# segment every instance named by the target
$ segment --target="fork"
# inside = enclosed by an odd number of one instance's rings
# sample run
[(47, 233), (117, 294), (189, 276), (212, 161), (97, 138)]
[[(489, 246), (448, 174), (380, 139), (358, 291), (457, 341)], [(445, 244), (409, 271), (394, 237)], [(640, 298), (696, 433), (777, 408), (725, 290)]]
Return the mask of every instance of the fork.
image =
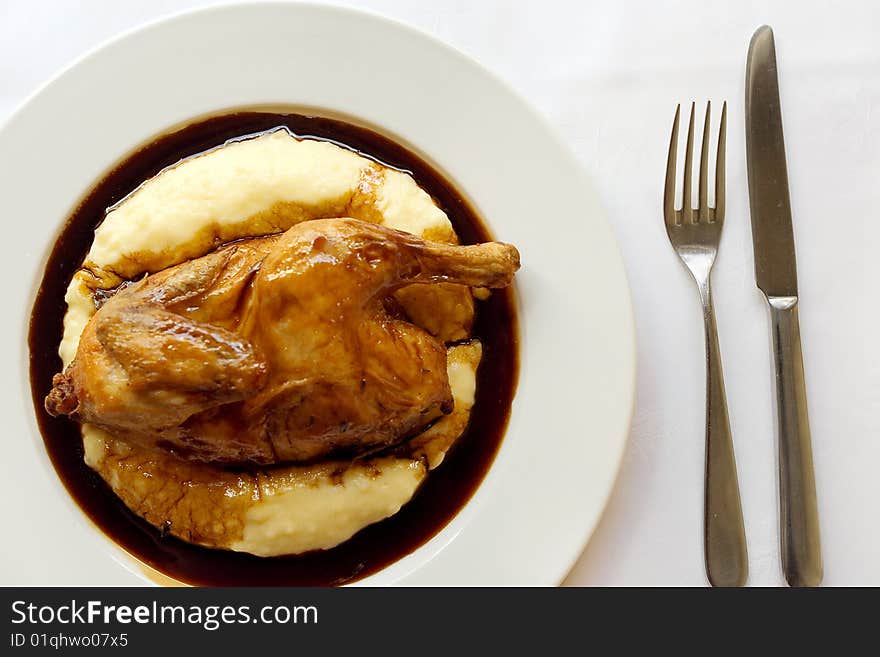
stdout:
[(698, 207), (693, 209), (691, 185), (695, 102), (691, 107), (683, 176), (682, 209), (675, 210), (675, 180), (680, 104), (676, 109), (668, 155), (663, 205), (666, 230), (672, 246), (697, 283), (702, 303), (705, 328), (706, 362), (706, 450), (704, 506), (704, 551), (707, 576), (712, 586), (743, 586), (748, 576), (747, 551), (734, 453), (730, 429), (711, 288), (711, 273), (717, 254), (725, 212), (725, 175), (726, 101), (722, 109), (717, 149), (715, 176), (715, 208), (708, 205), (708, 155), (711, 106), (709, 101), (706, 109), (699, 169)]

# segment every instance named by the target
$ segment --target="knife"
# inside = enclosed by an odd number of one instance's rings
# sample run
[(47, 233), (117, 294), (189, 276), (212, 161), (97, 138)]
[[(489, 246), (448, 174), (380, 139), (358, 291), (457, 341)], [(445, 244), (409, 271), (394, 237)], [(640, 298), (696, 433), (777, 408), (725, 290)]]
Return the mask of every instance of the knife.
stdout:
[(791, 586), (818, 586), (823, 576), (815, 483), (798, 316), (798, 291), (795, 253), (778, 83), (774, 37), (771, 27), (763, 26), (752, 37), (747, 58), (745, 106), (748, 179), (756, 279), (757, 285), (767, 298), (771, 317), (778, 427), (780, 519), (782, 567), (787, 581)]

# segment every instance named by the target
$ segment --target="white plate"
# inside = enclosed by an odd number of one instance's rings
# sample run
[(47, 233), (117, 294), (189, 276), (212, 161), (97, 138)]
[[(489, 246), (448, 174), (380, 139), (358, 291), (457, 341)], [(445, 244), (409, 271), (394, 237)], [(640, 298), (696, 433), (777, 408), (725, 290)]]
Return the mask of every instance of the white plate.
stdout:
[(4, 456), (0, 461), (4, 533), (0, 584), (132, 584), (146, 581), (139, 566), (89, 524), (64, 491), (42, 447), (29, 394), (26, 337), (28, 315), (49, 248), (64, 217), (98, 177), (137, 144), (179, 122), (220, 109), (267, 103), (295, 104), (344, 113), (388, 130), (426, 155), (470, 197), (497, 237), (518, 245), (524, 266), (516, 278), (522, 336), (521, 373), (509, 428), (493, 467), (471, 501), (441, 533), (414, 553), (369, 578), (364, 583), (550, 585), (560, 582), (579, 554), (597, 522), (614, 482), (628, 432), (634, 395), (635, 349), (629, 290), (618, 248), (593, 188), (564, 144), (525, 101), (472, 60), (427, 36), (386, 19), (346, 9), (294, 4), (262, 4), (214, 8), (176, 16), (128, 33), (80, 59), (40, 90), (0, 130), (0, 189), (6, 245), (0, 259), (8, 317), (2, 325)]

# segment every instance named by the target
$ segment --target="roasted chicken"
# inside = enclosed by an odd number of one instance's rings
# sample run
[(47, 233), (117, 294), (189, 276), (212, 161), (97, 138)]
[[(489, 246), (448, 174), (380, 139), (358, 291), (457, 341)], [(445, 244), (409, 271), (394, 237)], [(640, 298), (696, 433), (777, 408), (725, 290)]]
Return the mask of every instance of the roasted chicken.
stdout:
[(306, 221), (279, 235), (236, 242), (203, 257), (164, 270), (122, 287), (104, 302), (86, 326), (73, 363), (56, 377), (45, 403), (48, 411), (100, 426), (124, 441), (170, 451), (182, 458), (228, 464), (302, 462), (338, 453), (358, 454), (396, 444), (422, 430), (437, 417), (452, 410), (444, 343), (408, 321), (391, 295), (407, 285), (447, 283), (488, 288), (507, 287), (520, 263), (515, 247), (499, 243), (458, 246), (427, 242), (406, 233), (349, 218)]

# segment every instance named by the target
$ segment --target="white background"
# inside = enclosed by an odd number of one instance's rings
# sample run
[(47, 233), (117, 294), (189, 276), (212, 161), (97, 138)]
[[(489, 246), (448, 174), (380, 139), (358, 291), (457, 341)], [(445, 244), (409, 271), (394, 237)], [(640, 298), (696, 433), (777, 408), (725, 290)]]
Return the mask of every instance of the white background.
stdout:
[[(799, 266), (802, 327), (827, 585), (880, 584), (880, 356), (876, 283), (880, 283), (876, 251), (880, 244), (880, 50), (880, 4), (873, 2), (646, 2), (542, 0), (538, 2), (365, 0), (350, 3), (411, 24), (474, 56), (534, 103), (557, 127), (595, 181), (621, 245), (631, 283), (638, 333), (638, 393), (630, 440), (614, 494), (598, 529), (565, 583), (573, 585), (704, 585), (701, 542), (704, 417), (704, 372), (702, 326), (696, 288), (668, 245), (659, 208), (671, 118), (677, 103), (729, 100), (727, 207), (725, 232), (714, 276), (719, 329), (744, 510), (753, 585), (780, 585), (771, 369), (768, 317), (753, 278), (743, 131), (744, 64), (750, 34), (763, 22), (775, 28)], [(55, 2), (0, 0), (0, 122), (42, 83), (72, 59), (123, 30), (168, 13), (209, 3), (192, 0), (154, 0)], [(571, 281), (572, 289), (586, 301), (592, 281)], [(72, 117), (59, 108), (60, 125), (69, 125)], [(546, 220), (565, 239), (565, 226)]]

